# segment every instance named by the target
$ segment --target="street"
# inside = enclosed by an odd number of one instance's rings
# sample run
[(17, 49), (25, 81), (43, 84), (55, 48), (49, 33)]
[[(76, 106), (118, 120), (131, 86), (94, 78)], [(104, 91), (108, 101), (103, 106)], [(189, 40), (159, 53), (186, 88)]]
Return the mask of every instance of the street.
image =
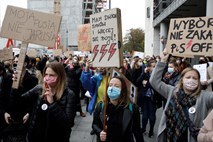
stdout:
[[(88, 113), (87, 113), (86, 117), (81, 117), (78, 112), (75, 119), (75, 124), (73, 128), (72, 129), (71, 137), (70, 138), (70, 142), (96, 142), (96, 136), (94, 135), (90, 135), (92, 120), (93, 116)], [(156, 140), (157, 129), (158, 127), (162, 112), (162, 108), (161, 108), (159, 109), (158, 109), (156, 114), (157, 118), (154, 131), (154, 137), (150, 138), (149, 139), (148, 134), (147, 135), (145, 132), (144, 137), (145, 142), (155, 142)], [(86, 107), (83, 102), (82, 109), (84, 113)], [(149, 130), (148, 127), (147, 128), (147, 130)], [(148, 126), (150, 125), (146, 125)]]

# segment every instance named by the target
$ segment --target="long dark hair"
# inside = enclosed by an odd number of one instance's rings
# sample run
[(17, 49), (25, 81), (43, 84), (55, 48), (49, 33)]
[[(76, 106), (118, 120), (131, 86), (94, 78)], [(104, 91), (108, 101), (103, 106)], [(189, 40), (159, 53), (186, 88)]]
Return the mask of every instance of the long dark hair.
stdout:
[(120, 76), (115, 76), (111, 79), (115, 78), (119, 80), (120, 80), (121, 84), (121, 92), (120, 96), (118, 100), (118, 103), (119, 105), (123, 105), (128, 106), (130, 102), (130, 97), (127, 90), (127, 85), (125, 79)]

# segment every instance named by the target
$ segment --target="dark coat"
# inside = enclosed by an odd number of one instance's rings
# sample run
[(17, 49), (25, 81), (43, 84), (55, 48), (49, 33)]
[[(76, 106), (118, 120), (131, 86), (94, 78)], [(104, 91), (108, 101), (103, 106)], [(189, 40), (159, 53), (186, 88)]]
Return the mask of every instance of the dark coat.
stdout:
[(76, 107), (75, 101), (75, 97), (74, 92), (69, 89), (65, 89), (61, 99), (51, 104), (47, 104), (49, 109), (45, 110), (45, 111), (41, 109), (42, 104), (44, 104), (44, 103), (43, 99), (39, 96), (42, 91), (42, 89), (41, 85), (36, 87), (28, 92), (22, 95), (25, 99), (31, 99), (37, 97), (37, 102), (34, 108), (33, 112), (31, 116), (30, 124), (29, 128), (28, 137), (29, 142), (59, 142), (69, 142), (71, 131), (71, 127), (75, 126), (74, 125), (74, 119), (76, 114), (75, 105)]
[[(134, 135), (136, 142), (144, 142), (143, 136), (140, 130), (140, 114), (138, 108), (133, 103), (133, 107), (132, 112), (128, 107), (120, 110), (123, 110), (123, 116), (121, 122), (122, 120), (122, 134), (126, 141), (122, 141), (125, 142), (134, 142), (134, 140), (133, 135)], [(100, 133), (103, 129), (103, 109), (104, 111), (102, 104), (104, 102), (100, 102), (97, 106), (94, 112), (94, 116), (93, 120), (92, 127), (96, 134), (98, 138), (99, 141), (100, 139)]]
[(4, 118), (4, 114), (6, 109), (9, 102), (10, 94), (12, 86), (12, 74), (9, 73), (5, 73), (3, 76), (1, 85), (0, 88), (1, 86), (0, 97), (0, 138), (2, 134), (2, 131), (7, 125)]
[(5, 110), (6, 109), (9, 102), (10, 94), (12, 86), (12, 81), (13, 83), (12, 78), (12, 74), (8, 73), (7, 72), (4, 76), (3, 74), (2, 82), (0, 88), (1, 86), (0, 97), (0, 115), (2, 118), (3, 114), (4, 116)]
[[(139, 91), (137, 101), (138, 106), (141, 107), (142, 107), (144, 103), (143, 104), (144, 99), (143, 99), (145, 95), (149, 88), (151, 88), (153, 91), (153, 95), (151, 97), (151, 101), (155, 104), (157, 108), (160, 108), (162, 105), (162, 100), (161, 96), (158, 92), (153, 89), (149, 81), (150, 77), (150, 74), (148, 73), (142, 72), (140, 76), (138, 77), (136, 81), (139, 87), (138, 86)], [(147, 82), (146, 86), (143, 86), (142, 81), (144, 80), (148, 81)]]
[(26, 72), (23, 79), (21, 86), (18, 87), (18, 89), (12, 89), (9, 102), (8, 109), (7, 107), (6, 112), (8, 112), (15, 121), (22, 122), (23, 120), (23, 116), (27, 113), (31, 112), (34, 105), (34, 102), (24, 101), (21, 97), (21, 95), (25, 93), (36, 86), (38, 82), (38, 79), (30, 74), (27, 70)]
[(69, 65), (65, 67), (65, 71), (67, 75), (67, 80), (69, 89), (73, 90), (75, 94), (75, 95), (79, 95), (80, 92), (80, 88), (81, 84), (80, 79), (82, 70), (80, 66), (78, 65), (79, 66), (74, 66), (74, 68), (70, 69)]

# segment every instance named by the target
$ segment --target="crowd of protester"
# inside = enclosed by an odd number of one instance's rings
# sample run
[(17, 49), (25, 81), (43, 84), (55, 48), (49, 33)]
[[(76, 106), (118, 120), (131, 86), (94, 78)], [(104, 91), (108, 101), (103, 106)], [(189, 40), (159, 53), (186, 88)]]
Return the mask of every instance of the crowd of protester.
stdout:
[[(136, 56), (129, 58), (124, 57), (122, 66), (118, 68), (121, 73), (138, 88), (137, 97), (137, 102), (131, 102), (127, 90), (127, 85), (122, 77), (117, 77), (109, 78), (109, 68), (100, 67), (94, 68), (91, 61), (88, 56), (80, 57), (76, 55), (72, 55), (63, 58), (59, 57), (50, 57), (46, 55), (42, 57), (25, 57), (24, 66), (22, 72), (18, 89), (12, 88), (12, 82), (17, 80), (16, 75), (19, 55), (16, 55), (13, 60), (0, 62), (0, 139), (4, 142), (19, 142), (24, 141), (34, 142), (38, 141), (43, 142), (69, 142), (71, 129), (74, 125), (74, 121), (77, 111), (82, 117), (86, 117), (86, 112), (83, 112), (81, 106), (81, 99), (85, 99), (87, 106), (87, 112), (94, 115), (91, 134), (97, 134), (97, 141), (118, 142), (128, 142), (133, 141), (140, 142), (144, 141), (143, 136), (147, 134), (151, 139), (154, 135), (154, 130), (156, 119), (156, 113), (157, 109), (163, 107), (163, 111), (157, 135), (157, 141), (177, 142), (181, 141), (188, 142), (213, 142), (213, 125), (209, 126), (208, 121), (212, 122), (213, 116), (211, 110), (213, 106), (213, 67), (210, 63), (213, 58), (202, 56), (197, 59), (197, 64), (207, 64), (207, 79), (201, 82), (199, 72), (195, 69), (191, 63), (192, 59), (170, 56), (165, 51), (163, 56), (147, 56), (143, 58)], [(103, 130), (103, 119), (106, 119), (106, 131)], [(105, 114), (103, 107), (107, 105)], [(106, 98), (108, 104), (103, 104)], [(149, 130), (146, 129), (149, 122)], [(107, 93), (107, 98), (104, 97)]]

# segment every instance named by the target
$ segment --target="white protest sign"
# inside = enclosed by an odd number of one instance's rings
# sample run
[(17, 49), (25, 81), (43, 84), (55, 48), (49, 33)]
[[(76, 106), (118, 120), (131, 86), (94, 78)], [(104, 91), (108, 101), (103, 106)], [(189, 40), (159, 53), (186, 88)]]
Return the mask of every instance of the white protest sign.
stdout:
[(193, 68), (197, 69), (199, 72), (201, 77), (200, 80), (203, 81), (207, 81), (207, 64), (197, 64), (199, 65), (194, 65)]
[(7, 8), (3, 23), (0, 37), (11, 38), (17, 40), (23, 41), (28, 43), (32, 43), (46, 46), (50, 47), (54, 47), (55, 45), (55, 40), (56, 40), (60, 25), (62, 17), (57, 15), (40, 12), (11, 6), (7, 6)]
[(138, 57), (143, 59), (144, 57), (144, 52), (134, 51), (133, 53), (133, 57), (138, 56)]
[(208, 62), (209, 66), (212, 67), (213, 67), (213, 62)]
[(122, 46), (122, 39), (121, 18), (121, 13), (120, 9), (116, 8), (114, 9), (113, 9), (102, 12), (96, 14), (90, 15), (91, 31), (92, 44), (93, 60), (93, 66), (96, 67), (119, 67), (122, 65), (123, 61), (122, 62), (123, 57)]
[(128, 96), (129, 94), (130, 99), (133, 103), (137, 103), (137, 96), (138, 94), (137, 87), (130, 81), (121, 73), (120, 73), (118, 69), (114, 68), (111, 68), (110, 73), (110, 78), (114, 77), (115, 76), (122, 76), (120, 77), (124, 78), (127, 88)]
[(213, 17), (194, 17), (190, 18), (170, 19), (170, 24), (167, 42), (166, 47), (169, 52), (169, 53), (177, 55), (204, 55), (208, 55), (212, 56), (213, 50), (213, 42), (212, 38), (213, 32)]

